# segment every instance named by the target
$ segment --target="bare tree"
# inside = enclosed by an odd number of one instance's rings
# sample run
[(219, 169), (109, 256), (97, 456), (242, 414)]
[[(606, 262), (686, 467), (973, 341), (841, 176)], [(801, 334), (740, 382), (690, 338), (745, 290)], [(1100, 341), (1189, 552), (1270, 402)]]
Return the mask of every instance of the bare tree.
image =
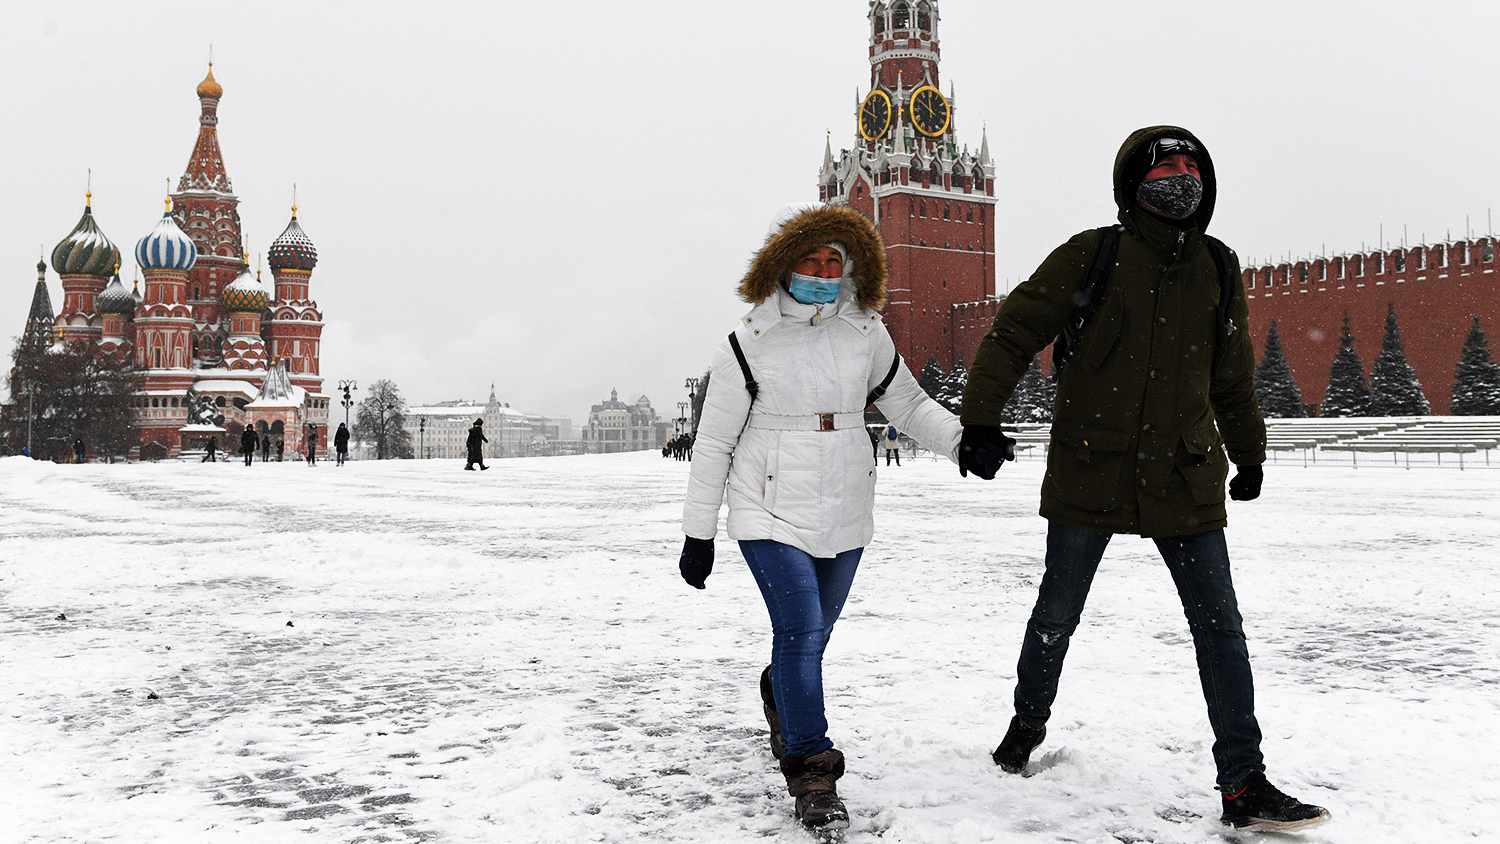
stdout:
[(365, 398), (359, 403), (356, 415), (354, 435), (357, 439), (374, 445), (377, 459), (411, 459), (414, 455), (410, 437), (404, 426), (407, 405), (395, 383), (388, 379), (379, 379), (371, 386)]
[(6, 416), (5, 440), (9, 451), (20, 452), (30, 440), (32, 456), (58, 461), (71, 454), (71, 443), (82, 439), (90, 450), (109, 459), (123, 455), (135, 440), (130, 410), (138, 381), (127, 357), (96, 356), (85, 345), (49, 342), (45, 336), (36, 334), (21, 339), (14, 351), (9, 388), (13, 404)]

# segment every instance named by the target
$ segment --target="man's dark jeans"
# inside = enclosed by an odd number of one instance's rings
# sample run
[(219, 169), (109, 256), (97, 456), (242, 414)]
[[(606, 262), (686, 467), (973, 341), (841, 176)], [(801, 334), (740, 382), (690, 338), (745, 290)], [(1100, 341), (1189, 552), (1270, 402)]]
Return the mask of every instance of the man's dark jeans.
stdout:
[[(1215, 739), (1213, 750), (1220, 785), (1235, 785), (1251, 773), (1265, 771), (1260, 750), (1261, 733), (1255, 716), (1252, 672), (1232, 581), (1223, 530), (1154, 540), (1175, 581), (1193, 637), (1202, 686)], [(1045, 569), (1034, 610), (1026, 629), (1018, 665), (1014, 707), (1023, 725), (1036, 728), (1049, 719), (1070, 637), (1078, 624), (1095, 573), (1112, 534), (1049, 523)]]

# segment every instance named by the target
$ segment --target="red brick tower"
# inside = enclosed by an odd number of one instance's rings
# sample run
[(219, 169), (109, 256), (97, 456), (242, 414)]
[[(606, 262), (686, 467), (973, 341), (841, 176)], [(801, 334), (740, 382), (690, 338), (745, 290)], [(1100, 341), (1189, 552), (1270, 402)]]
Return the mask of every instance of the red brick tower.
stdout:
[(293, 204), (291, 220), (286, 228), (271, 245), (267, 256), (275, 284), (275, 299), (270, 308), (271, 317), (265, 329), (268, 350), (272, 360), (288, 360), (291, 383), (314, 394), (320, 394), (322, 382), (319, 365), (322, 316), (316, 301), (310, 298), (309, 288), (310, 276), (317, 262), (316, 248), (297, 222), (297, 207)]
[(228, 333), (223, 343), (222, 354), (223, 367), (230, 370), (267, 370), (267, 355), (261, 332), (262, 312), (271, 300), (258, 278), (250, 275), (246, 266), (237, 280), (225, 287), (221, 297), (221, 304), (228, 313)]
[(234, 281), (245, 264), (242, 229), (237, 209), (238, 203), (224, 164), (217, 134), (217, 107), (224, 91), (214, 78), (210, 62), (208, 73), (196, 90), (201, 106), (199, 134), (186, 169), (173, 196), (176, 223), (196, 244), (199, 259), (187, 278), (187, 302), (192, 312), (193, 322), (190, 350), (193, 358), (201, 367), (222, 365), (220, 337), (227, 328), (220, 298), (222, 290)]
[(831, 204), (848, 204), (873, 219), (884, 241), (890, 265), (889, 299), (884, 318), (898, 350), (917, 369), (932, 355), (946, 371), (956, 359), (968, 360), (974, 350), (959, 338), (959, 304), (991, 300), (995, 293), (994, 170), (984, 136), (977, 154), (959, 146), (954, 129), (955, 96), (940, 92), (937, 0), (877, 0), (870, 5), (870, 91), (856, 109), (856, 146), (835, 156), (828, 144), (819, 176), (820, 199)]
[(145, 281), (144, 297), (135, 322), (137, 368), (145, 370), (144, 386), (147, 391), (168, 390), (186, 390), (195, 380), (191, 350), (194, 319), (188, 300), (189, 276), (198, 259), (195, 244), (175, 223), (168, 198), (168, 209), (155, 227), (136, 245), (135, 256)]
[(109, 282), (111, 272), (120, 262), (119, 250), (100, 230), (92, 214), (91, 193), (86, 193), (86, 205), (82, 216), (72, 232), (54, 248), (52, 255), (53, 268), (60, 275), (64, 298), (56, 323), (61, 338), (67, 341), (84, 343), (92, 347), (101, 337), (101, 321), (96, 310), (95, 299)]

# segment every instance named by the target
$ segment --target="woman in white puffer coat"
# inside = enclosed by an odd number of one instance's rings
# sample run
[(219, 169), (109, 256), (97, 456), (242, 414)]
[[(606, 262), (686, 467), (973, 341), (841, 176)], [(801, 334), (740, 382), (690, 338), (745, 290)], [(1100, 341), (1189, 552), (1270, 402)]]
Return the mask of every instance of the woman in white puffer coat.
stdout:
[(872, 538), (875, 468), (863, 414), (871, 399), (889, 422), (938, 454), (956, 462), (962, 429), (957, 418), (926, 395), (899, 357), (877, 311), (884, 305), (887, 265), (880, 237), (868, 218), (845, 206), (812, 206), (783, 210), (741, 284), (740, 295), (755, 306), (717, 351), (696, 437), (683, 523), (686, 538), (679, 566), (685, 580), (700, 589), (711, 570), (720, 510), (728, 490), (728, 537), (737, 541), (766, 601), (774, 632), (771, 663), (761, 677), (761, 691), (776, 753), (803, 825), (826, 830), (847, 827), (848, 815), (833, 785), (844, 769), (843, 757), (826, 735), (822, 682), (822, 654), (851, 586), (862, 551)]

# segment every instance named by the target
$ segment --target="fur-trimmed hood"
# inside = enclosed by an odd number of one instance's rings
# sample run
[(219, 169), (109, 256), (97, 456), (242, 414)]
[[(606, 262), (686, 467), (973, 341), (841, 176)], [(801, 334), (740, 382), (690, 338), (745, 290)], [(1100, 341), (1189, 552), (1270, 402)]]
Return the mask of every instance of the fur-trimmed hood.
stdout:
[(843, 244), (851, 265), (856, 304), (862, 309), (877, 312), (885, 305), (888, 268), (883, 243), (871, 220), (848, 206), (820, 206), (799, 213), (772, 235), (754, 257), (739, 287), (740, 296), (749, 303), (760, 304), (772, 295), (797, 261), (814, 247), (832, 242)]

